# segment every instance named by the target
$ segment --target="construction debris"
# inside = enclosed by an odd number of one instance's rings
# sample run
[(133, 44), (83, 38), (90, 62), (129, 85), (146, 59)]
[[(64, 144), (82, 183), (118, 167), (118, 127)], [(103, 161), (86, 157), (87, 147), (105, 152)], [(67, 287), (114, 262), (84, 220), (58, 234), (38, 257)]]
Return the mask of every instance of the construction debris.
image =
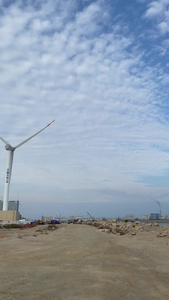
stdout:
[(114, 219), (109, 219), (111, 220), (103, 221), (98, 221), (96, 220), (83, 222), (83, 224), (91, 225), (92, 226), (96, 227), (100, 230), (99, 231), (113, 234), (121, 236), (128, 234), (133, 236), (140, 232), (157, 232), (157, 237), (169, 237), (169, 225), (167, 225), (163, 227), (159, 226), (159, 224), (154, 222), (150, 223), (147, 223), (139, 221), (117, 221)]

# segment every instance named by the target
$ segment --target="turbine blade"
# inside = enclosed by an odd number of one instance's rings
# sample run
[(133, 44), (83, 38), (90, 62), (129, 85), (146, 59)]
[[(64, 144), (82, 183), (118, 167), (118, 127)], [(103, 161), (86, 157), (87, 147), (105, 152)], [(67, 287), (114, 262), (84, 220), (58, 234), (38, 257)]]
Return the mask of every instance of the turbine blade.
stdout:
[(11, 146), (6, 140), (1, 137), (0, 138), (6, 145), (10, 145)]
[(14, 149), (15, 149), (23, 145), (23, 144), (27, 142), (35, 136), (41, 132), (53, 123), (55, 120), (54, 120), (42, 129), (30, 137), (19, 144), (14, 147)]

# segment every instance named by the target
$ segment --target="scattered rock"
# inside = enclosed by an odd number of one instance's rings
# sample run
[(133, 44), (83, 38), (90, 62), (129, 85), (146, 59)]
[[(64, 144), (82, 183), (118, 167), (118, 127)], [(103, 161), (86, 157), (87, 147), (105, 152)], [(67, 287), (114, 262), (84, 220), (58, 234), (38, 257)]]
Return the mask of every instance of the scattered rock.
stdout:
[(157, 236), (158, 237), (169, 237), (169, 236), (168, 232), (162, 231), (164, 232), (160, 232)]
[[(152, 234), (156, 233), (158, 229), (158, 226), (160, 230), (160, 228), (158, 223), (147, 223), (149, 224), (139, 221), (132, 222), (130, 221), (126, 222), (121, 221), (117, 221), (114, 219), (110, 219), (106, 221), (96, 221), (96, 220), (92, 222), (84, 222), (84, 224), (91, 225), (98, 228), (100, 230), (98, 231), (110, 233), (117, 235), (124, 235), (129, 234), (134, 236), (135, 235), (140, 232), (152, 232)], [(159, 237), (169, 237), (169, 225), (166, 225), (165, 230), (165, 231), (160, 232), (156, 235)]]
[(108, 229), (99, 229), (100, 232), (105, 232), (109, 233), (111, 231)]

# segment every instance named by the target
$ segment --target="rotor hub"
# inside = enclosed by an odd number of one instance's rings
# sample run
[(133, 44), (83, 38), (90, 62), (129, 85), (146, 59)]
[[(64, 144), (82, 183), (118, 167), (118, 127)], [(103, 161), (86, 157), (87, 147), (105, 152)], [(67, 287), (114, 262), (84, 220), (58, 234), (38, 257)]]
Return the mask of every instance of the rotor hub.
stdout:
[(7, 144), (5, 147), (6, 150), (14, 151), (14, 149), (11, 145)]

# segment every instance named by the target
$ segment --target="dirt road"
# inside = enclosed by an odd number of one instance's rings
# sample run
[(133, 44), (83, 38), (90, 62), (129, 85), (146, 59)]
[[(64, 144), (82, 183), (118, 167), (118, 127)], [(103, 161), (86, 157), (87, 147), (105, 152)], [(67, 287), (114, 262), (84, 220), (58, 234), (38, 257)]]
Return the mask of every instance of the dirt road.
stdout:
[(64, 300), (127, 300), (125, 299), (136, 300), (168, 300), (169, 288), (169, 247), (166, 241), (161, 240), (164, 245), (162, 252), (159, 250), (160, 246), (156, 247), (156, 243), (148, 237), (140, 239), (140, 237), (118, 237), (111, 234), (100, 232), (95, 228), (85, 225), (75, 225), (71, 224), (54, 231), (47, 231), (38, 228), (21, 231), (17, 230), (3, 233), (0, 239), (0, 299), (11, 300)]

